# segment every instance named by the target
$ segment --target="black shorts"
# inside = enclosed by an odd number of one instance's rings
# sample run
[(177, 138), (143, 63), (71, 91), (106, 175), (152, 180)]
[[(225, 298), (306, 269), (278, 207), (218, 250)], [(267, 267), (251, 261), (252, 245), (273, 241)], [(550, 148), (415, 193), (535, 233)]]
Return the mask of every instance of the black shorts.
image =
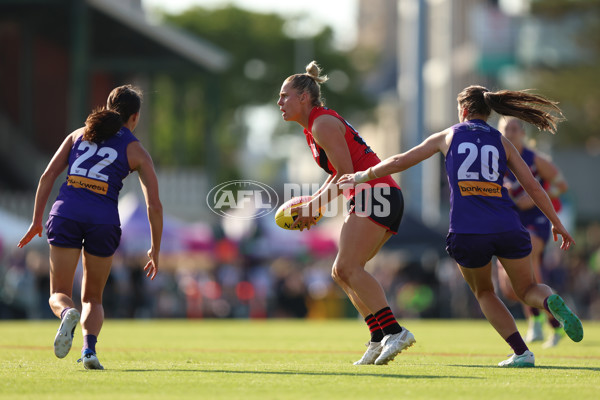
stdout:
[(447, 237), (446, 242), (446, 251), (458, 264), (466, 268), (479, 268), (488, 264), (491, 260), (493, 256), (510, 259), (517, 259), (526, 257), (531, 253), (532, 247), (529, 233), (524, 228), (519, 230), (489, 234), (463, 234), (450, 232)]
[(348, 211), (362, 217), (367, 217), (377, 224), (386, 228), (395, 235), (398, 231), (404, 210), (404, 202), (402, 192), (399, 188), (383, 184), (378, 184), (374, 187), (369, 187), (362, 190), (357, 190), (357, 193), (347, 202)]

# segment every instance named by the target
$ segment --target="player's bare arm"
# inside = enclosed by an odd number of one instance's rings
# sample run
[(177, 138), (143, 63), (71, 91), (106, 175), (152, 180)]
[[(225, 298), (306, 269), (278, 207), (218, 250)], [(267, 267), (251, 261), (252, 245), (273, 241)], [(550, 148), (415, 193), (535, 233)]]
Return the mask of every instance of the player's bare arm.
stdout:
[(531, 171), (514, 146), (510, 141), (503, 137), (502, 140), (507, 156), (507, 164), (521, 185), (537, 206), (546, 216), (552, 223), (553, 238), (556, 242), (558, 233), (562, 236), (562, 240), (561, 249), (566, 250), (575, 243), (573, 239), (562, 224), (556, 213), (549, 197), (546, 192), (532, 174)]
[(151, 246), (147, 253), (150, 259), (144, 268), (149, 278), (154, 279), (158, 271), (159, 263), (159, 256), (163, 225), (163, 211), (159, 196), (158, 182), (151, 157), (139, 142), (133, 142), (128, 145), (127, 152), (130, 168), (138, 172), (141, 186), (145, 199), (147, 207), (147, 212), (151, 230)]
[(43, 230), (43, 214), (53, 186), (57, 178), (65, 169), (68, 165), (68, 159), (70, 150), (76, 137), (82, 133), (82, 129), (79, 129), (66, 137), (61, 145), (54, 155), (41, 176), (39, 182), (35, 197), (34, 210), (31, 224), (27, 232), (19, 242), (17, 247), (21, 248), (31, 241), (36, 235), (41, 237)]

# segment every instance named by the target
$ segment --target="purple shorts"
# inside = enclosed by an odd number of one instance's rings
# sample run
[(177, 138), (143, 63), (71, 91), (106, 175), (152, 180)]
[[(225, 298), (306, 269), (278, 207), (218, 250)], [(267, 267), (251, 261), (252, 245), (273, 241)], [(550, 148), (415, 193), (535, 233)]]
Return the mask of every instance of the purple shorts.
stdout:
[(488, 264), (494, 256), (511, 259), (517, 259), (526, 257), (531, 253), (532, 247), (529, 233), (524, 229), (506, 232), (489, 234), (463, 234), (450, 232), (447, 237), (446, 242), (446, 251), (458, 264), (466, 268), (479, 268)]
[(532, 234), (538, 237), (543, 240), (546, 245), (550, 237), (551, 230), (551, 226), (550, 222), (545, 215), (528, 215), (520, 214), (521, 222), (528, 231)]
[(105, 224), (94, 224), (84, 223), (58, 216), (50, 215), (46, 225), (47, 236), (47, 240), (49, 244), (54, 246), (68, 248), (84, 249), (89, 254), (100, 257), (109, 257), (113, 255), (120, 243), (121, 229), (119, 225)]

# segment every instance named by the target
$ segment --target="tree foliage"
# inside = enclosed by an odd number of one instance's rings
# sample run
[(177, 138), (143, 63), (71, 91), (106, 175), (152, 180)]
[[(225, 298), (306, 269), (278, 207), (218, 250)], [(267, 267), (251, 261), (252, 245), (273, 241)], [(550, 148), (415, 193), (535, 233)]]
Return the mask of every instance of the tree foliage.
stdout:
[(574, 45), (580, 46), (582, 53), (586, 55), (579, 63), (554, 67), (542, 65), (536, 65), (530, 73), (536, 78), (536, 86), (543, 93), (554, 99), (558, 100), (568, 120), (560, 125), (560, 133), (556, 136), (557, 144), (567, 146), (591, 145), (593, 141), (597, 140), (600, 123), (600, 82), (597, 78), (600, 74), (600, 1), (596, 0), (591, 1), (553, 0), (535, 2), (532, 12), (534, 16), (559, 23), (562, 19), (572, 15), (576, 15), (580, 24), (579, 32), (573, 40)]
[[(304, 66), (315, 58), (327, 71), (339, 69), (348, 75), (351, 83), (358, 75), (350, 61), (349, 54), (337, 50), (332, 46), (333, 34), (331, 28), (326, 28), (316, 35), (299, 39), (291, 38), (284, 33), (284, 28), (288, 21), (275, 14), (260, 14), (229, 6), (221, 9), (210, 10), (199, 7), (192, 8), (178, 15), (165, 15), (166, 21), (213, 43), (228, 51), (233, 57), (233, 63), (224, 76), (225, 84), (222, 91), (222, 104), (227, 107), (236, 107), (248, 104), (262, 104), (271, 101), (275, 104), (282, 81), (291, 74), (304, 72)], [(356, 87), (351, 85), (341, 92), (327, 91), (327, 84), (324, 89), (326, 95), (340, 111), (366, 107), (370, 104)], [(264, 65), (264, 73), (258, 73), (253, 76), (248, 70), (254, 65)], [(297, 60), (297, 53), (302, 53), (301, 58)], [(302, 52), (303, 45), (307, 49)]]
[[(209, 103), (217, 111), (218, 119), (213, 125), (216, 129), (213, 143), (223, 165), (234, 165), (236, 155), (245, 140), (244, 127), (240, 125), (239, 110), (247, 106), (269, 104), (275, 109), (282, 81), (291, 74), (304, 72), (304, 66), (314, 59), (324, 68), (325, 73), (340, 71), (337, 75), (350, 83), (345, 86), (325, 83), (323, 93), (328, 105), (345, 114), (367, 109), (371, 106), (368, 99), (353, 82), (358, 79), (358, 73), (352, 65), (349, 54), (335, 49), (332, 45), (333, 33), (329, 27), (310, 37), (293, 38), (284, 33), (288, 21), (275, 14), (260, 14), (229, 6), (225, 8), (212, 10), (199, 7), (192, 8), (179, 14), (164, 14), (163, 19), (168, 23), (221, 47), (231, 55), (232, 61), (230, 68), (218, 76), (218, 92), (195, 101), (191, 101), (199, 92), (208, 90), (205, 82), (195, 76), (162, 76), (156, 79), (166, 96), (160, 102), (160, 120), (155, 138), (161, 142), (155, 145), (164, 149), (159, 155), (161, 162), (202, 166), (206, 150), (193, 152), (192, 148), (204, 145), (194, 142), (190, 131), (204, 129), (211, 116), (204, 116), (211, 111), (202, 105)], [(168, 153), (177, 150), (175, 143), (179, 140), (185, 141), (181, 146), (184, 156), (176, 159)], [(169, 137), (169, 132), (174, 132), (174, 127), (183, 132), (177, 138)], [(196, 94), (190, 94), (190, 87), (195, 88)], [(175, 90), (179, 99), (172, 95)]]

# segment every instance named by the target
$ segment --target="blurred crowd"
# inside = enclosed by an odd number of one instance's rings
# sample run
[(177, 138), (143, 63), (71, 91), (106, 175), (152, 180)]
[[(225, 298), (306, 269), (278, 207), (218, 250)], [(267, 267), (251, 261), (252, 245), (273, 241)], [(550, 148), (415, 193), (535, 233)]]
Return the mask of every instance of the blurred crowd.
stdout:
[[(161, 269), (155, 281), (147, 279), (142, 269), (146, 258), (142, 255), (128, 255), (117, 253), (104, 295), (106, 318), (354, 318), (359, 317), (351, 304), (329, 276), (335, 256), (335, 248), (330, 246), (296, 253), (272, 255), (256, 250), (257, 236), (237, 242), (224, 237), (215, 241), (211, 247), (200, 251), (165, 254), (161, 260)], [(402, 318), (479, 318), (483, 315), (454, 262), (436, 248), (424, 249), (417, 258), (404, 249), (384, 249), (366, 266), (383, 285), (395, 314)], [(594, 223), (576, 233), (577, 246), (565, 254), (552, 241), (545, 252), (544, 266), (545, 282), (558, 291), (583, 319), (600, 320), (600, 224)], [(49, 291), (49, 267), (47, 245), (40, 240), (40, 245), (22, 249), (4, 243), (0, 257), (0, 319), (33, 319), (54, 318), (47, 303)], [(81, 267), (77, 269), (73, 300), (80, 298)], [(522, 318), (521, 306), (507, 301), (507, 305), (517, 318)]]

